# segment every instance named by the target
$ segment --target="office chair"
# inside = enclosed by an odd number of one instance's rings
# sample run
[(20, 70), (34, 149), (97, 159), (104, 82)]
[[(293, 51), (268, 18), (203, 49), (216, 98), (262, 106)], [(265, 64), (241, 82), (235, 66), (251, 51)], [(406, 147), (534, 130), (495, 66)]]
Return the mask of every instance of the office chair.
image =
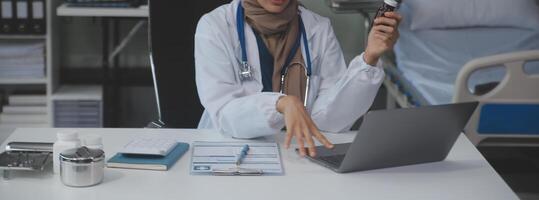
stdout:
[(205, 0), (189, 1), (167, 0), (149, 0), (149, 34), (150, 58), (159, 119), (149, 123), (147, 127), (152, 128), (196, 128), (202, 113), (203, 109), (199, 101), (195, 80), (194, 47), (194, 37), (197, 23), (201, 16), (223, 4), (231, 2), (228, 0)]

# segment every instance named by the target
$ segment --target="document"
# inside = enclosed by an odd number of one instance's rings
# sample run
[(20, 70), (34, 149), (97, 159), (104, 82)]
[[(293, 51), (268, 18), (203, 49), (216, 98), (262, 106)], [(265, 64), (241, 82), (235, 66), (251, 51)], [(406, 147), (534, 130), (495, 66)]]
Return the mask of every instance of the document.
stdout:
[[(233, 170), (238, 168), (252, 170), (260, 170), (263, 175), (279, 175), (283, 174), (283, 170), (278, 143), (266, 142), (261, 143), (257, 142), (248, 143), (242, 142), (194, 142), (191, 160), (191, 174), (196, 175), (212, 175), (215, 170)], [(245, 144), (249, 145), (249, 151), (239, 166), (236, 165), (236, 161), (237, 157), (240, 153), (242, 148)]]

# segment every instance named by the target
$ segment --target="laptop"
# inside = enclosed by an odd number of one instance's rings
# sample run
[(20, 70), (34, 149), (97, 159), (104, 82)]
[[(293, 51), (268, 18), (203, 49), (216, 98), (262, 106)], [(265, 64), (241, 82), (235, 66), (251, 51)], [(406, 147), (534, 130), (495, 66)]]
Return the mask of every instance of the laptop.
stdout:
[(389, 110), (370, 111), (364, 116), (364, 120), (355, 138), (352, 143), (336, 144), (333, 149), (327, 149), (322, 146), (315, 147), (318, 155), (314, 157), (306, 156), (312, 161), (340, 173), (369, 170), (440, 161), (445, 159), (457, 139), (463, 130), (478, 104), (476, 101), (469, 103), (463, 103), (412, 108)]

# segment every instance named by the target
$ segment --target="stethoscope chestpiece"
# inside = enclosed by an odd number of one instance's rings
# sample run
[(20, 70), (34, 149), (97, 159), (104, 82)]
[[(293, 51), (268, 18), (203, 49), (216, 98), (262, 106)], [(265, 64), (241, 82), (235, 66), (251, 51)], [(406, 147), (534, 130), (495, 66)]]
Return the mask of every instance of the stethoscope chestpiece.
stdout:
[(243, 61), (242, 60), (240, 68), (241, 67), (239, 75), (241, 80), (247, 80), (251, 79), (252, 75), (252, 72), (251, 67), (247, 62)]

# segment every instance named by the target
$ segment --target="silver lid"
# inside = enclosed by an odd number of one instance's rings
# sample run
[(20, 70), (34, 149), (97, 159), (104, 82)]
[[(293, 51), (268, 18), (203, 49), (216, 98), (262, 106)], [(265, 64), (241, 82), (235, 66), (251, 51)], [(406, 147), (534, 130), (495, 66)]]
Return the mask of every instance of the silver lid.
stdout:
[(82, 146), (84, 147), (69, 149), (64, 151), (60, 153), (60, 160), (63, 161), (71, 162), (76, 163), (86, 163), (97, 162), (103, 160), (105, 156), (104, 151), (99, 149), (92, 149), (85, 147), (87, 146)]
[(384, 0), (384, 3), (389, 5), (393, 7), (398, 7), (399, 1), (395, 0)]

